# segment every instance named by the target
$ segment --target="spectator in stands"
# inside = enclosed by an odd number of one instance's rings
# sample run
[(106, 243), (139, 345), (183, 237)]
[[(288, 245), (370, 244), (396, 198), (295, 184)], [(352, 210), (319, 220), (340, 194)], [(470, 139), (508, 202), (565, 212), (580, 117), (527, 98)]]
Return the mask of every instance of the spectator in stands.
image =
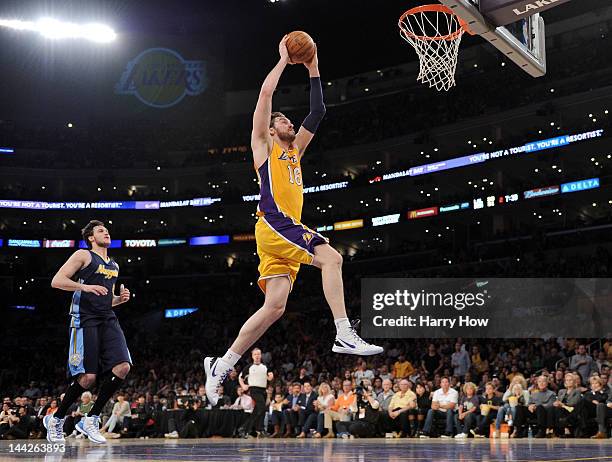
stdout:
[(355, 383), (358, 385), (362, 384), (363, 380), (366, 379), (372, 381), (374, 380), (374, 375), (373, 371), (367, 368), (367, 364), (365, 360), (360, 359), (357, 364), (357, 368), (353, 375)]
[(285, 438), (294, 436), (297, 431), (301, 429), (304, 424), (305, 420), (304, 418), (305, 414), (304, 410), (305, 406), (305, 396), (301, 391), (302, 385), (298, 382), (294, 382), (291, 389), (291, 393), (286, 396), (284, 403), (284, 413), (286, 425), (286, 431), (284, 435)]
[(475, 373), (479, 375), (483, 374), (484, 372), (488, 371), (489, 367), (488, 361), (482, 357), (479, 346), (475, 344), (472, 348), (471, 361), (472, 367)]
[(351, 380), (345, 380), (342, 384), (342, 390), (332, 406), (325, 410), (324, 415), (324, 426), (328, 431), (326, 438), (334, 438), (335, 434), (333, 430), (333, 422), (338, 421), (350, 421), (352, 416), (357, 410), (356, 396), (353, 391)]
[[(233, 404), (230, 408), (236, 410), (243, 410), (245, 413), (250, 414), (253, 412), (255, 405), (253, 400), (248, 393), (248, 388), (246, 392), (240, 387), (238, 387), (237, 392), (237, 398)], [(245, 437), (248, 435), (246, 434), (241, 435)]]
[(460, 399), (459, 404), (458, 411), (455, 415), (455, 423), (456, 433), (455, 438), (459, 439), (463, 439), (473, 435), (471, 432), (475, 429), (480, 415), (479, 409), (480, 401), (476, 393), (476, 388), (475, 384), (471, 382), (464, 383), (462, 390), (463, 393)]
[(584, 344), (580, 344), (577, 349), (575, 355), (571, 357), (570, 364), (569, 366), (571, 370), (578, 372), (582, 378), (583, 383), (587, 383), (592, 372), (596, 371), (596, 365), (593, 360), (591, 356), (587, 354), (586, 350), (586, 346)]
[(10, 406), (10, 402), (4, 401), (2, 405), (2, 410), (0, 413), (0, 439), (7, 432), (10, 427), (10, 420), (9, 418), (13, 413)]
[[(545, 438), (549, 434), (554, 435), (554, 430), (552, 424), (549, 420), (550, 413), (548, 408), (552, 407), (557, 398), (554, 392), (548, 389), (548, 378), (544, 375), (537, 377), (536, 388), (531, 392), (526, 412), (517, 412), (516, 426), (520, 428), (528, 423), (527, 420), (531, 417), (536, 417), (537, 421), (537, 431), (535, 435), (536, 438)], [(523, 409), (519, 407), (519, 411)]]
[(501, 425), (506, 419), (509, 426), (514, 427), (514, 431), (511, 437), (517, 437), (518, 435), (517, 426), (515, 425), (517, 412), (520, 405), (524, 407), (528, 405), (530, 397), (529, 392), (527, 389), (527, 383), (525, 379), (521, 374), (513, 378), (508, 388), (504, 393), (502, 397), (503, 405), (498, 411), (496, 419), (494, 437), (499, 439), (500, 433)]
[(274, 396), (274, 401), (270, 405), (269, 410), (270, 418), (270, 422), (274, 429), (271, 438), (278, 438), (282, 437), (281, 428), (284, 423), (284, 419), (283, 408), (284, 399), (281, 393), (276, 393)]
[(461, 379), (463, 379), (465, 375), (468, 371), (471, 365), (469, 355), (464, 346), (459, 341), (455, 345), (455, 352), (451, 356), (451, 365), (453, 368), (453, 374)]
[(352, 421), (341, 421), (337, 423), (337, 433), (339, 437), (346, 438), (353, 436), (364, 438), (370, 438), (375, 436), (377, 432), (377, 425), (379, 417), (379, 404), (373, 395), (373, 389), (370, 387), (358, 389), (356, 402), (357, 406), (356, 419)]
[(419, 436), (423, 438), (427, 438), (431, 436), (434, 419), (445, 419), (445, 433), (440, 436), (449, 438), (453, 436), (454, 419), (454, 415), (458, 402), (458, 392), (454, 389), (450, 387), (450, 381), (448, 377), (443, 377), (440, 383), (441, 387), (433, 392), (431, 408), (428, 412), (424, 423), (423, 432)]
[(564, 387), (557, 394), (557, 399), (548, 410), (552, 414), (549, 418), (549, 425), (554, 428), (557, 436), (571, 436), (569, 427), (577, 428), (579, 422), (578, 417), (579, 411), (579, 407), (581, 400), (581, 394), (576, 385), (574, 375), (567, 373), (564, 379)]
[(424, 423), (426, 416), (428, 412), (431, 408), (431, 394), (423, 383), (419, 382), (415, 388), (416, 402), (417, 406), (415, 410), (409, 412), (416, 414), (416, 419), (417, 423), (415, 436), (420, 434), (423, 428)]
[(442, 357), (438, 354), (436, 346), (433, 343), (429, 344), (427, 352), (421, 357), (421, 366), (427, 373), (429, 377), (433, 377), (436, 374), (440, 372), (443, 367)]
[(383, 390), (378, 394), (376, 398), (380, 405), (380, 411), (384, 413), (388, 412), (391, 399), (394, 395), (392, 388), (392, 381), (389, 379), (385, 379), (382, 383)]
[(319, 387), (318, 396), (317, 400), (313, 403), (315, 413), (311, 414), (307, 420), (305, 426), (305, 434), (316, 424), (316, 430), (313, 435), (314, 438), (321, 438), (325, 429), (324, 425), (325, 411), (334, 405), (335, 399), (331, 391), (330, 385), (323, 381)]
[(477, 428), (470, 431), (474, 437), (489, 437), (491, 423), (495, 420), (499, 412), (503, 405), (503, 399), (496, 394), (494, 386), (492, 382), (487, 382), (485, 385), (485, 389), (484, 394), (480, 396), (479, 402), (480, 406), (480, 414), (478, 421)]
[(44, 428), (42, 421), (47, 412), (49, 405), (47, 397), (42, 397), (37, 401), (37, 405), (35, 409), (34, 416), (32, 424), (32, 428), (33, 436), (37, 438), (41, 437), (43, 432)]
[(151, 419), (151, 411), (150, 407), (146, 402), (144, 395), (140, 395), (135, 406), (131, 410), (131, 415), (124, 418), (123, 423), (123, 428), (120, 435), (127, 436), (131, 436), (134, 434), (137, 438), (147, 436), (152, 430), (151, 425), (153, 424), (148, 421)]
[(119, 438), (121, 434), (113, 432), (118, 423), (119, 426), (123, 425), (124, 419), (131, 415), (130, 403), (125, 400), (125, 396), (123, 393), (119, 393), (117, 397), (117, 402), (114, 403), (111, 415), (106, 423), (101, 429), (102, 432), (106, 438)]
[(386, 413), (382, 415), (381, 426), (384, 432), (399, 432), (399, 437), (406, 437), (414, 435), (416, 431), (416, 422), (415, 415), (410, 413), (411, 410), (416, 409), (416, 396), (414, 392), (409, 389), (409, 380), (404, 378), (399, 381), (399, 391), (392, 396)]
[[(604, 384), (602, 380), (599, 376), (593, 376), (589, 379), (590, 389), (582, 396), (581, 407), (581, 413), (580, 434), (583, 435), (587, 434), (593, 420), (597, 421), (598, 427), (597, 432), (594, 436), (595, 439), (600, 439), (607, 438), (607, 426), (605, 420), (603, 420), (603, 408), (607, 407), (607, 403), (610, 397), (604, 390)], [(600, 409), (599, 419), (597, 419), (597, 410)]]
[(310, 430), (310, 429), (305, 430), (304, 426), (306, 421), (313, 416), (316, 418), (317, 411), (315, 409), (315, 403), (318, 398), (318, 394), (312, 390), (312, 386), (309, 382), (305, 382), (303, 386), (303, 392), (304, 398), (303, 402), (300, 407), (302, 411), (302, 421), (300, 425), (300, 432), (297, 437), (300, 438), (306, 438), (306, 432)]
[(3, 421), (0, 415), (0, 436), (4, 439), (12, 440), (17, 439), (28, 439), (31, 428), (31, 419), (25, 406), (19, 406), (18, 408), (9, 410), (7, 416)]
[(404, 353), (400, 353), (398, 360), (394, 363), (392, 372), (395, 379), (399, 379), (408, 378), (415, 372), (413, 365), (407, 360)]

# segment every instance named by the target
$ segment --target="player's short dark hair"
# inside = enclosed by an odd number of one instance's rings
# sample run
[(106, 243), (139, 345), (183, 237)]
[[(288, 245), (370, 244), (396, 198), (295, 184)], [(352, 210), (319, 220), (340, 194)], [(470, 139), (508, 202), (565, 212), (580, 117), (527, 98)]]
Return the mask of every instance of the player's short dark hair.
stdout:
[(270, 126), (268, 127), (273, 128), (276, 118), (281, 117), (285, 117), (285, 115), (283, 113), (279, 112), (273, 112), (271, 113)]
[(93, 231), (96, 226), (104, 226), (106, 225), (102, 222), (98, 220), (92, 220), (81, 230), (82, 236), (88, 248), (92, 249), (92, 246), (88, 238), (89, 237), (93, 235)]

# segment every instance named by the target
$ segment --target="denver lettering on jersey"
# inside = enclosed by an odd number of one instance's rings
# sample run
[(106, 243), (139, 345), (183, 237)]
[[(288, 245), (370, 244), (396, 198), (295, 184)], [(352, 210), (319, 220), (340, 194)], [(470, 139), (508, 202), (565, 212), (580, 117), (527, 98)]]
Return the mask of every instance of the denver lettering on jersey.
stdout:
[(110, 279), (114, 277), (118, 277), (118, 270), (113, 270), (105, 268), (103, 264), (99, 264), (98, 268), (96, 271), (97, 274), (101, 274), (104, 275), (106, 279)]

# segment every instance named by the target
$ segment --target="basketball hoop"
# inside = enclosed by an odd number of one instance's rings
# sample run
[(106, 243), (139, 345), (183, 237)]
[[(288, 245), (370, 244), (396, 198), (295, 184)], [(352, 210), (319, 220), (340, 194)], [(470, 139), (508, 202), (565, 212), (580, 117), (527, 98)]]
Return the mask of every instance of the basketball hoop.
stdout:
[(398, 23), (400, 30), (400, 35), (413, 46), (418, 55), (420, 63), (420, 70), (417, 80), (435, 88), (439, 91), (444, 90), (448, 91), (455, 83), (455, 73), (460, 42), (464, 32), (472, 33), (465, 22), (446, 6), (438, 4), (418, 6), (405, 12), (400, 18)]

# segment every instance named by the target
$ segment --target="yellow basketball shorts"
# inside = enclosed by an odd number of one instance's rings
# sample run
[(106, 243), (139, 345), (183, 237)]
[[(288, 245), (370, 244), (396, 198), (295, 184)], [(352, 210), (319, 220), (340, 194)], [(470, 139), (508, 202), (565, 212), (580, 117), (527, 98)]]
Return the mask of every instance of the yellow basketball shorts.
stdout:
[(329, 240), (296, 220), (282, 213), (266, 213), (264, 216), (260, 216), (255, 227), (255, 232), (258, 255), (260, 259), (258, 285), (265, 294), (266, 288), (266, 280), (276, 277), (288, 277), (292, 288), (301, 264), (311, 264), (314, 258), (314, 249), (317, 245), (326, 244)]

